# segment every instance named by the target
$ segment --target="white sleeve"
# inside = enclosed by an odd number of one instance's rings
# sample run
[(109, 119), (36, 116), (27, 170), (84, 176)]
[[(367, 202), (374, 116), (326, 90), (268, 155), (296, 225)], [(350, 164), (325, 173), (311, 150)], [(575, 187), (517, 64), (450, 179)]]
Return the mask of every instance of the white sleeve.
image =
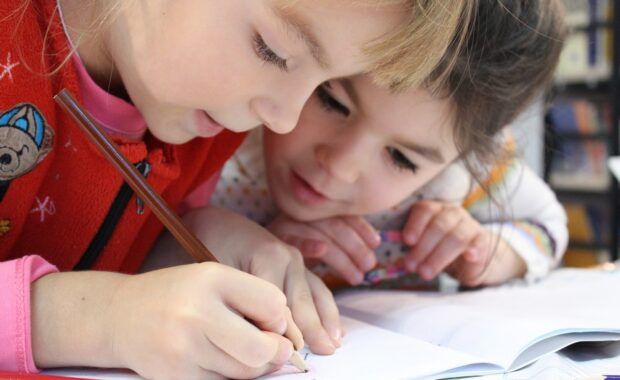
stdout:
[(523, 258), (527, 265), (526, 279), (532, 281), (543, 277), (553, 268), (558, 265), (565, 251), (568, 241), (567, 218), (564, 209), (549, 186), (521, 161), (514, 158), (506, 167), (506, 171), (500, 182), (491, 185), (491, 196), (482, 201), (478, 201), (469, 208), (470, 213), (487, 228), (499, 235)]

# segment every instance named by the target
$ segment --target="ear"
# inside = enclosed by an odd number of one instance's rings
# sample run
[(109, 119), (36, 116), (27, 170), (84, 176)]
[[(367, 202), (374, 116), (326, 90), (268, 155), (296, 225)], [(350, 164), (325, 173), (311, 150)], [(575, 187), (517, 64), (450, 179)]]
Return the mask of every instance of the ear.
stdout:
[(46, 126), (44, 132), (44, 136), (43, 141), (39, 150), (39, 155), (37, 161), (37, 163), (41, 162), (47, 155), (52, 150), (54, 143), (54, 133), (52, 129), (47, 125)]

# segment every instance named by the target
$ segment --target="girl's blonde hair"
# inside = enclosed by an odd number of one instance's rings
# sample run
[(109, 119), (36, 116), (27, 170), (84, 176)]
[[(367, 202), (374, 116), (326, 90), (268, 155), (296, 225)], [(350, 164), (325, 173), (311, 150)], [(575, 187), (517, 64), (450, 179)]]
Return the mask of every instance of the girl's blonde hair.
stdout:
[[(474, 15), (478, 0), (351, 0), (352, 4), (378, 7), (394, 5), (404, 6), (407, 13), (404, 22), (387, 35), (370, 44), (365, 49), (371, 63), (369, 71), (379, 85), (388, 86), (395, 90), (403, 90), (424, 84), (431, 88), (440, 88), (448, 76), (464, 43), (468, 27)], [(96, 12), (99, 16), (94, 18), (90, 29), (82, 32), (93, 35), (98, 32), (113, 19), (125, 1), (115, 0), (84, 0), (84, 12)], [(24, 0), (23, 5), (15, 13), (23, 12), (32, 0)], [(70, 54), (59, 61), (61, 67), (69, 58)], [(74, 52), (80, 41), (75, 41), (75, 45), (70, 53)], [(56, 72), (60, 67), (54, 67), (52, 74)], [(433, 78), (429, 82), (429, 76), (433, 72)], [(288, 0), (293, 3), (299, 0)]]
[(379, 85), (387, 86), (396, 91), (414, 88), (423, 84), (432, 91), (443, 87), (464, 45), (478, 6), (478, 0), (376, 0), (374, 4), (385, 5), (405, 5), (407, 14), (404, 24), (380, 40), (368, 46), (366, 50), (373, 64), (369, 72)]

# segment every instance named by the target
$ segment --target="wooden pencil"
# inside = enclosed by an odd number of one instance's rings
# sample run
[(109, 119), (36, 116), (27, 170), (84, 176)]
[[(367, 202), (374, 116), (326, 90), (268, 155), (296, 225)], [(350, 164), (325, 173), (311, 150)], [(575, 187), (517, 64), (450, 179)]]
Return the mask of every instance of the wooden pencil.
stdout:
[[(67, 89), (62, 89), (54, 98), (75, 120), (82, 130), (104, 155), (118, 170), (129, 185), (151, 210), (196, 262), (219, 261), (207, 248), (186, 226), (176, 213), (172, 211), (165, 201), (148, 183), (145, 178), (127, 159), (120, 151), (115, 143), (108, 138), (106, 133), (99, 127), (96, 121), (75, 99)], [(297, 351), (294, 352), (289, 361), (297, 368), (307, 373), (308, 367)]]

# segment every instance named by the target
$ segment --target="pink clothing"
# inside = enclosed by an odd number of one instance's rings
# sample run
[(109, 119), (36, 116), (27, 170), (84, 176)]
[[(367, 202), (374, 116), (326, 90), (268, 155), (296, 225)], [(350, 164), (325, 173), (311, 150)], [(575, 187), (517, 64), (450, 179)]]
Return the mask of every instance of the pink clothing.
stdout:
[(78, 54), (74, 54), (72, 58), (76, 68), (79, 80), (84, 106), (107, 132), (114, 135), (121, 136), (130, 140), (141, 140), (147, 129), (146, 123), (143, 117), (136, 107), (126, 101), (111, 94), (100, 87), (93, 81), (83, 64)]
[(56, 267), (50, 264), (38, 256), (26, 256), (18, 259), (0, 263), (0, 343), (0, 369), (10, 371), (31, 373), (38, 371), (35, 365), (32, 353), (31, 341), (30, 304), (30, 284), (44, 275), (57, 271)]

